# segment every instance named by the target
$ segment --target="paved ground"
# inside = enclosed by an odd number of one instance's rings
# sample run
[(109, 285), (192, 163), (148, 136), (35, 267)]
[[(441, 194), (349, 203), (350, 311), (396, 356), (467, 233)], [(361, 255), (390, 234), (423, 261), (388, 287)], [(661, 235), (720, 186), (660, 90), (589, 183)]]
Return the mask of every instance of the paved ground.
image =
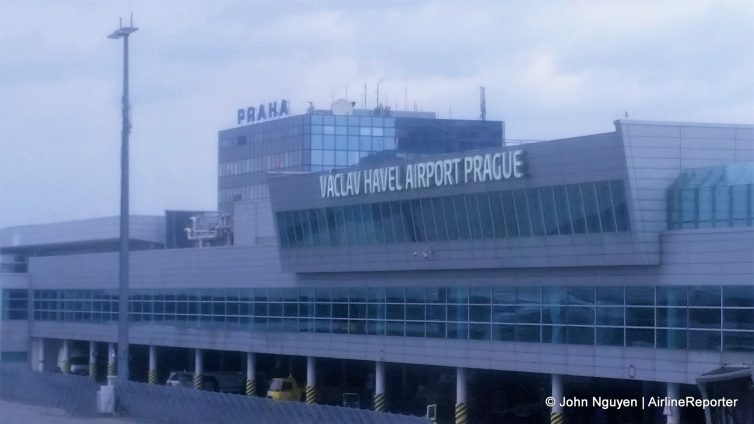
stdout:
[(137, 423), (137, 421), (121, 418), (92, 418), (78, 417), (69, 415), (64, 411), (59, 409), (36, 406), (8, 401), (0, 399), (0, 424), (76, 424), (80, 423), (87, 424), (128, 424)]

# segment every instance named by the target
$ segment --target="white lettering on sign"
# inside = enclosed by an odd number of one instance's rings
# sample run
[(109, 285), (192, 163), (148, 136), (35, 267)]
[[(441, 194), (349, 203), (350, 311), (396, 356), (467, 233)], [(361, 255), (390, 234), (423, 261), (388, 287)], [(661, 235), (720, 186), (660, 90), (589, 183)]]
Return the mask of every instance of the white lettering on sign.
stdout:
[(359, 195), (411, 190), (416, 189), (448, 186), (460, 184), (488, 182), (522, 178), (526, 176), (525, 153), (521, 149), (459, 158), (413, 163), (400, 166), (390, 166), (379, 168), (343, 172), (320, 175), (320, 189), (322, 198), (335, 198)]

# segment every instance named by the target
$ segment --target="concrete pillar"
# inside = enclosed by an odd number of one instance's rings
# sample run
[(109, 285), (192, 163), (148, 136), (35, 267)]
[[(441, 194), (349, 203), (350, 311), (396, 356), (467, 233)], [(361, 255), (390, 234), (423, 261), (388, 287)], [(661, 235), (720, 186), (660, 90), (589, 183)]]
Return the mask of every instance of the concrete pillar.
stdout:
[(117, 377), (116, 356), (115, 343), (108, 343), (108, 360), (107, 375), (109, 384), (112, 385), (113, 380)]
[(551, 384), (552, 396), (555, 401), (551, 408), (550, 421), (551, 424), (561, 424), (564, 422), (563, 415), (563, 409), (560, 403), (563, 397), (562, 375), (551, 374)]
[(195, 349), (195, 355), (194, 378), (194, 388), (198, 390), (203, 390), (203, 377), (204, 372), (203, 365), (203, 353), (202, 349)]
[(306, 403), (312, 404), (316, 403), (317, 394), (316, 391), (316, 358), (309, 356), (307, 359), (307, 373), (306, 396)]
[(39, 338), (35, 339), (36, 347), (36, 363), (32, 365), (34, 365), (34, 369), (39, 372), (45, 372), (45, 338)]
[(385, 411), (385, 366), (384, 362), (378, 361), (375, 364), (375, 384), (374, 407), (374, 411), (381, 412)]
[[(668, 406), (664, 408), (663, 413), (666, 417), (667, 424), (681, 424), (680, 415), (680, 408), (673, 406)], [(680, 399), (680, 385), (677, 383), (667, 383), (667, 398), (672, 399)]]
[(96, 342), (90, 340), (89, 345), (89, 370), (88, 372), (89, 378), (96, 380), (97, 376), (97, 372), (96, 349)]
[(158, 384), (157, 354), (156, 346), (150, 344), (149, 348), (148, 381), (149, 384)]
[(247, 352), (246, 357), (246, 371), (245, 394), (248, 396), (256, 396), (256, 392), (255, 369), (256, 369), (255, 362), (255, 354), (252, 352)]
[(467, 369), (458, 367), (457, 371), (456, 398), (455, 413), (455, 424), (467, 424), (468, 420), (467, 399)]
[(62, 356), (60, 366), (61, 372), (64, 374), (70, 374), (71, 370), (70, 353), (70, 340), (63, 340), (62, 349)]

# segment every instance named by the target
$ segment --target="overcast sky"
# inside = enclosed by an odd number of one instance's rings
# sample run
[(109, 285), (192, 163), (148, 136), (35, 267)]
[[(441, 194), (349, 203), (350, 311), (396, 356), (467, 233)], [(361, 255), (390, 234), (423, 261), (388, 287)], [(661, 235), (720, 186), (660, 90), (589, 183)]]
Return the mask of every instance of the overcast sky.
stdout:
[(303, 113), (310, 100), (319, 108), (328, 108), (332, 98), (346, 96), (360, 103), (366, 80), (369, 103), (373, 105), (377, 81), (381, 80), (380, 99), (402, 109), (406, 89), (409, 104), (449, 117), (475, 119), (478, 115), (478, 87), (486, 86), (488, 119), (505, 120), (508, 138), (547, 139), (610, 131), (627, 110), (631, 119), (741, 123), (754, 123), (754, 3), (750, 1), (514, 1), (464, 2), (376, 1), (362, 2), (136, 1), (0, 1), (0, 227), (114, 215), (119, 212), (119, 164), (122, 43), (105, 38), (117, 27), (118, 17), (133, 13), (138, 32), (131, 37), (132, 93), (133, 109), (131, 211), (142, 214), (162, 214), (165, 209), (216, 209), (217, 131), (235, 126), (236, 108), (284, 98), (291, 100), (292, 114)]

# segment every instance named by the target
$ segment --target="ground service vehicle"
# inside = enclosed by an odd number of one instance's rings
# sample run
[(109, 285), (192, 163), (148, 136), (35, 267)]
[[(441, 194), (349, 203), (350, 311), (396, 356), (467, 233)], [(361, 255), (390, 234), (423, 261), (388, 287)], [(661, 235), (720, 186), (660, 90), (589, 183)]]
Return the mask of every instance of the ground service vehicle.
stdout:
[(304, 390), (292, 376), (282, 378), (275, 378), (271, 381), (269, 389), (267, 392), (267, 398), (273, 400), (296, 401), (301, 401), (303, 398)]

